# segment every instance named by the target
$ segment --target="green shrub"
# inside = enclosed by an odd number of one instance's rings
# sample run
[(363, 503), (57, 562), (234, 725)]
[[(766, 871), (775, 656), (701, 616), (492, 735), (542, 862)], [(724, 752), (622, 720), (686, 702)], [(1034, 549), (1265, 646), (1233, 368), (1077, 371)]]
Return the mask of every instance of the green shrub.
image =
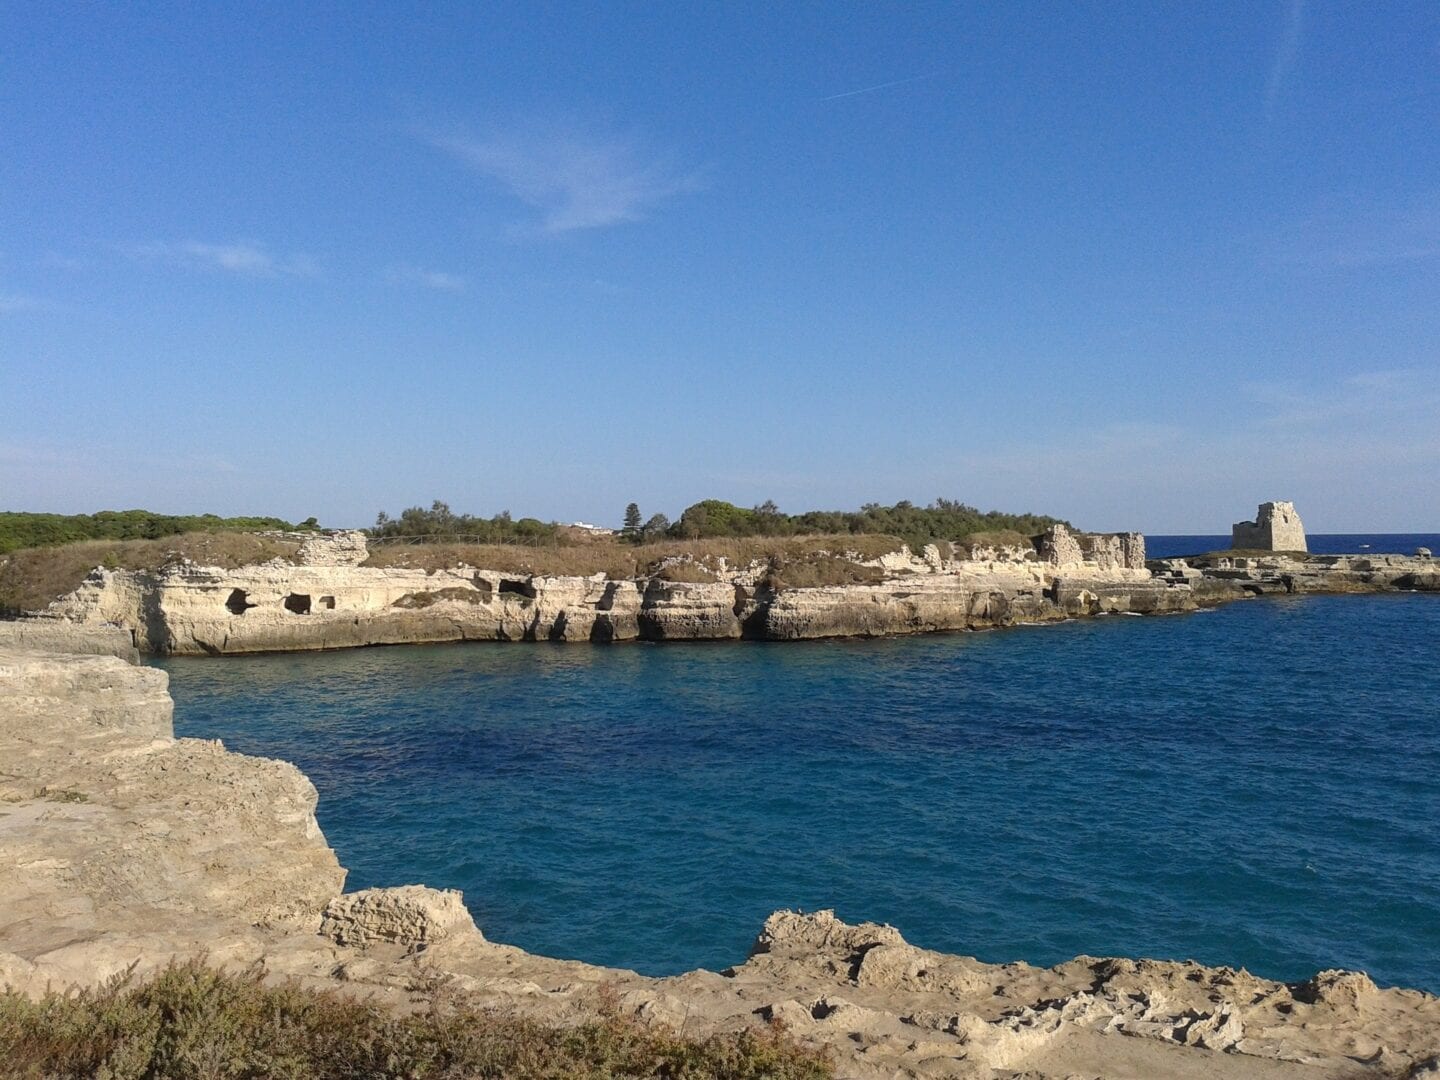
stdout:
[(796, 515), (783, 514), (769, 501), (750, 511), (720, 500), (704, 500), (689, 507), (669, 530), (673, 537), (684, 539), (822, 534), (885, 535), (898, 537), (918, 553), (926, 544), (955, 540), (973, 533), (1007, 534), (1023, 539), (1041, 532), (1060, 519), (1041, 515), (983, 511), (954, 500), (937, 499), (925, 508), (903, 500), (891, 506), (869, 503), (857, 511), (810, 511)]
[(446, 502), (435, 500), (428, 510), (418, 506), (407, 508), (395, 519), (383, 511), (378, 514), (375, 525), (366, 531), (372, 539), (407, 538), (421, 538), (440, 542), (453, 541), (481, 544), (522, 543), (556, 543), (561, 541), (560, 526), (533, 518), (513, 519), (507, 510), (488, 519), (466, 514), (455, 514)]
[[(89, 515), (66, 515), (20, 512), (0, 512), (0, 554), (25, 548), (52, 546), (96, 539), (131, 540), (160, 538), (189, 532), (291, 530), (297, 528), (282, 519), (269, 517), (244, 517), (222, 518), (212, 514), (180, 516), (163, 515), (141, 510), (103, 511)], [(303, 527), (312, 529), (313, 517)]]

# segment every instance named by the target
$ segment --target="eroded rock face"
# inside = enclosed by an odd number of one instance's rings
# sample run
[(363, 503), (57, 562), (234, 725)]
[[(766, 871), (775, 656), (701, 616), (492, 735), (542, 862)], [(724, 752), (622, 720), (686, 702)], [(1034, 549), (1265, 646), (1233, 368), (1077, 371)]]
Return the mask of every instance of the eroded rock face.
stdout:
[(319, 932), (342, 945), (366, 946), (380, 941), (421, 948), (458, 933), (479, 934), (458, 890), (438, 890), (419, 885), (369, 889), (333, 898), (325, 907)]
[(39, 651), (114, 656), (133, 664), (139, 664), (139, 655), (132, 633), (118, 626), (89, 623), (76, 623), (57, 617), (14, 620), (0, 620), (0, 648), (27, 651)]
[(218, 742), (173, 738), (166, 674), (112, 657), (0, 650), (0, 952), (32, 982), (101, 979), (135, 961), (162, 963), (183, 944), (234, 940), (237, 927), (244, 933), (318, 927), (321, 907), (340, 890), (344, 874), (315, 823), (316, 792), (308, 780), (289, 763), (228, 753)]

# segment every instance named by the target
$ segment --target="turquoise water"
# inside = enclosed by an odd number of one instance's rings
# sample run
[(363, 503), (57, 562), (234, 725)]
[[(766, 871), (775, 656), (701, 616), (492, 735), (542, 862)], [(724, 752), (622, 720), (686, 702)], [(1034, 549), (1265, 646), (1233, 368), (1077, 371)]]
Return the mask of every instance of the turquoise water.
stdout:
[(740, 963), (765, 916), (776, 908), (833, 906), (844, 919), (890, 921), (918, 945), (998, 960), (1056, 963), (1079, 953), (1193, 958), (1291, 980), (1331, 965), (1367, 969), (1380, 981), (1440, 991), (1440, 596), (1265, 598), (1191, 616), (1111, 618), (999, 632), (829, 643), (570, 646), (500, 644), (372, 649), (320, 654), (168, 660), (180, 734), (223, 738), (231, 748), (296, 761), (320, 789), (319, 820), (356, 887), (414, 882), (461, 888), (486, 935), (533, 951), (662, 973)]

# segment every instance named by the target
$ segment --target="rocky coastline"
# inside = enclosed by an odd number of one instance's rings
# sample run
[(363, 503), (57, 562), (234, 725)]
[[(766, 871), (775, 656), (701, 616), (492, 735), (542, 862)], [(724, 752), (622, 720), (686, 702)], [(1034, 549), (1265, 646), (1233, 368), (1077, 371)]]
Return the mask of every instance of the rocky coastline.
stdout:
[(991, 548), (944, 555), (935, 545), (913, 554), (907, 547), (872, 559), (840, 549), (827, 556), (871, 573), (874, 582), (791, 588), (778, 581), (762, 561), (744, 565), (680, 563), (655, 576), (625, 579), (504, 573), (461, 563), (441, 570), (365, 565), (369, 551), (360, 532), (300, 536), (295, 558), (226, 570), (177, 559), (155, 571), (95, 568), (76, 590), (25, 621), (30, 635), (64, 635), (66, 627), (123, 627), (139, 651), (158, 654), (203, 655), (326, 649), (383, 644), (485, 641), (616, 642), (626, 641), (795, 640), (985, 629), (1118, 613), (1149, 614), (1184, 612), (1254, 595), (1279, 592), (1440, 591), (1440, 565), (1425, 557), (1273, 555), (1206, 557), (1147, 561), (1140, 534), (1076, 534), (1056, 525), (1032, 548)]
[(640, 1016), (706, 1032), (781, 1018), (797, 1037), (833, 1047), (843, 1076), (1035, 1076), (1332, 1076), (1361, 1062), (1376, 1076), (1420, 1068), (1439, 1048), (1440, 1000), (1417, 992), (1378, 989), (1362, 974), (1330, 971), (1288, 986), (1237, 971), (1180, 963), (1082, 957), (1052, 969), (987, 964), (915, 948), (890, 926), (844, 924), (828, 913), (777, 913), (763, 926), (749, 959), (732, 969), (656, 979), (528, 954), (484, 939), (456, 894), (412, 886), (342, 895), (344, 872), (315, 825), (316, 791), (292, 765), (226, 752), (219, 743), (173, 738), (165, 673), (132, 665), (126, 635), (101, 632), (81, 655), (7, 643), (0, 651), (0, 762), (0, 982), (37, 994), (48, 985), (92, 983), (138, 963), (143, 970), (199, 953), (232, 967), (262, 961), (273, 975), (382, 995), (400, 1007), (419, 964), (444, 973), (488, 1003), (564, 1023), (592, 1014), (603, 992)]
[(486, 940), (456, 893), (415, 886), (342, 894), (345, 873), (315, 823), (316, 790), (293, 765), (228, 752), (218, 742), (173, 738), (166, 674), (135, 665), (128, 633), (76, 631), (69, 650), (9, 636), (0, 649), (0, 983), (36, 995), (49, 986), (93, 984), (136, 964), (141, 971), (195, 955), (234, 969), (260, 961), (273, 978), (349, 990), (403, 1007), (416, 978), (441, 976), (477, 1001), (551, 1022), (581, 1023), (608, 1000), (642, 1019), (705, 1034), (780, 1019), (796, 1039), (831, 1048), (841, 1076), (1212, 1077), (1421, 1077), (1440, 1072), (1440, 999), (1415, 991), (1377, 988), (1365, 974), (1330, 970), (1292, 985), (1188, 962), (1082, 957), (1046, 970), (1021, 963), (994, 965), (913, 947), (891, 926), (843, 923), (828, 912), (778, 912), (764, 923), (748, 958), (723, 972), (698, 971), (661, 979), (534, 955)]

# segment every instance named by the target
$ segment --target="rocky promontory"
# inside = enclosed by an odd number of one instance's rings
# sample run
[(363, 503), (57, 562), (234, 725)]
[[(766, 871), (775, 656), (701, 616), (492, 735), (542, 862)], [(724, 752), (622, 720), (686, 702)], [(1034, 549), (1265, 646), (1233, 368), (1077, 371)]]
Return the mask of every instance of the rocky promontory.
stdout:
[(1153, 561), (1147, 564), (1157, 578), (1171, 583), (1188, 585), (1198, 596), (1214, 595), (1218, 596), (1321, 593), (1334, 594), (1395, 591), (1440, 592), (1440, 563), (1429, 555), (1371, 554), (1322, 555), (1278, 552), (1249, 554), (1219, 553)]
[(650, 576), (623, 578), (506, 573), (458, 562), (444, 567), (371, 566), (365, 535), (355, 532), (305, 537), (294, 557), (226, 570), (177, 558), (154, 570), (94, 569), (75, 591), (50, 606), (35, 623), (125, 627), (140, 651), (176, 654), (217, 654), (468, 640), (584, 642), (747, 639), (786, 640), (986, 628), (1115, 612), (1162, 612), (1191, 610), (1197, 602), (1188, 582), (1158, 578), (1145, 568), (1143, 539), (1136, 534), (1086, 535), (1055, 526), (1033, 547), (948, 550), (929, 545), (917, 554), (904, 547), (872, 558), (840, 546), (822, 556), (864, 580), (794, 587), (762, 559), (742, 564), (677, 558)]
[[(1183, 612), (1236, 599), (1276, 592), (1440, 591), (1440, 564), (1424, 556), (1329, 556), (1277, 553), (1228, 553), (1147, 562), (1140, 534), (1081, 534), (1058, 525), (1025, 545), (904, 548), (876, 554), (846, 548), (843, 536), (824, 540), (832, 548), (811, 549), (799, 576), (762, 558), (671, 556), (649, 573), (632, 577), (499, 571), (466, 562), (467, 553), (421, 565), (374, 558), (364, 533), (296, 534), (274, 539), (291, 553), (262, 563), (225, 568), (174, 556), (152, 570), (96, 567), (66, 596), (1, 631), (31, 641), (64, 644), (77, 628), (120, 627), (140, 652), (195, 655), (325, 649), (382, 644), (480, 641), (619, 642), (637, 640), (792, 640), (985, 629), (1118, 613), (1147, 614)], [(803, 575), (819, 561), (830, 578)]]
[(781, 1020), (796, 1039), (830, 1048), (841, 1076), (1313, 1078), (1430, 1076), (1440, 1069), (1440, 1000), (1421, 992), (1379, 988), (1362, 973), (1333, 970), (1288, 985), (1239, 970), (1182, 962), (1081, 957), (1052, 968), (987, 963), (914, 947), (889, 925), (844, 923), (829, 912), (777, 912), (762, 927), (748, 958), (723, 972), (698, 971), (662, 979), (534, 955), (485, 939), (456, 893), (415, 886), (341, 894), (344, 873), (315, 824), (316, 792), (289, 764), (230, 753), (217, 742), (173, 738), (165, 673), (128, 664), (112, 634), (83, 655), (0, 645), (0, 982), (36, 995), (49, 986), (96, 983), (135, 965), (141, 971), (194, 955), (231, 968), (262, 962), (273, 977), (347, 989), (407, 1008), (409, 986), (438, 976), (478, 1003), (561, 1024), (581, 1023), (604, 1005), (698, 1035)]

